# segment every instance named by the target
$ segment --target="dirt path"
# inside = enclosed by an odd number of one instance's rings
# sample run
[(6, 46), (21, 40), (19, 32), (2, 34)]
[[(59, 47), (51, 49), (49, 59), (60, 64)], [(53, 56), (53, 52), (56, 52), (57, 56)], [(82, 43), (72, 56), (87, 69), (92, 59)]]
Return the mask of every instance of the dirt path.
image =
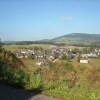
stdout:
[(39, 94), (31, 93), (27, 91), (22, 90), (13, 88), (5, 85), (0, 84), (0, 100), (58, 100), (51, 97), (49, 97)]

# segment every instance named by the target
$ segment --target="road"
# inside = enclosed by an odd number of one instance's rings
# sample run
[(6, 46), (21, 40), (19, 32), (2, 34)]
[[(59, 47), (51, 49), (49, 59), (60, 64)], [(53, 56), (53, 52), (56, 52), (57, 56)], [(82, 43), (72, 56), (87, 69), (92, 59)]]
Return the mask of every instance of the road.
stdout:
[(39, 94), (37, 94), (23, 90), (14, 88), (12, 87), (1, 84), (0, 85), (0, 100), (56, 100), (58, 99), (54, 99), (54, 98)]

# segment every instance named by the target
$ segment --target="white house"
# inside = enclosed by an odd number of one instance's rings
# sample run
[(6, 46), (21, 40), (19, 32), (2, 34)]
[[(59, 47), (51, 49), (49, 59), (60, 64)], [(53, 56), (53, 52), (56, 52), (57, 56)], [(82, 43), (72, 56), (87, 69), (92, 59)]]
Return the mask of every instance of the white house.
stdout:
[(81, 58), (83, 59), (80, 59), (80, 63), (86, 63), (86, 65), (89, 61), (89, 60), (85, 58)]
[(96, 48), (95, 51), (96, 52), (100, 52), (100, 48)]
[(81, 54), (81, 55), (82, 58), (87, 57), (85, 58), (92, 57), (96, 57), (98, 56), (94, 53), (91, 53), (87, 54)]

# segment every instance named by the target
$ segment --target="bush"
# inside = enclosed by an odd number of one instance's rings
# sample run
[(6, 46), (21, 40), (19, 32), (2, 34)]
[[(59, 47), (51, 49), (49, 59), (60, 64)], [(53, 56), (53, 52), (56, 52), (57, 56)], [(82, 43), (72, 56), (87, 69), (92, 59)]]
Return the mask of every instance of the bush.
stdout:
[(24, 70), (16, 69), (6, 66), (2, 66), (1, 68), (0, 66), (0, 79), (7, 82), (8, 83), (13, 85), (16, 84), (19, 86), (28, 90), (32, 90), (33, 89), (42, 87), (42, 81), (40, 77), (35, 75), (32, 75), (32, 74), (25, 71)]
[(45, 81), (43, 87), (44, 85), (43, 89), (44, 91), (51, 90), (57, 88), (56, 86), (57, 86), (55, 82), (53, 81), (48, 81), (50, 82)]
[(73, 68), (72, 64), (67, 62), (64, 66), (68, 71), (72, 71), (73, 69)]
[(67, 58), (68, 57), (64, 54), (60, 56), (60, 60), (66, 60)]
[(51, 69), (54, 65), (53, 62), (48, 61), (48, 65)]
[(86, 68), (87, 67), (83, 65), (79, 65), (78, 67), (81, 72), (85, 72), (84, 71)]
[(74, 57), (72, 54), (68, 54), (67, 57), (67, 61), (71, 61)]
[(18, 83), (22, 85), (25, 84), (26, 81), (24, 80), (27, 79), (27, 75), (26, 74), (23, 70), (15, 69), (5, 65), (5, 66), (0, 67), (0, 76), (2, 79), (3, 80), (7, 80), (8, 82), (13, 84), (14, 83)]
[(42, 85), (43, 87), (42, 80), (40, 77), (41, 76), (36, 75), (38, 76), (34, 76), (30, 74), (29, 78), (25, 86), (24, 87), (25, 89), (30, 90), (38, 89), (42, 90)]

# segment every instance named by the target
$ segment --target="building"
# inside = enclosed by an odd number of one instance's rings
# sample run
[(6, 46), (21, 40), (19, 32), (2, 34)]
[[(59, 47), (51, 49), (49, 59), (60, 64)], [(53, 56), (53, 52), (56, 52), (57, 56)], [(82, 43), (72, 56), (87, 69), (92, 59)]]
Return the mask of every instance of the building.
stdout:
[(81, 55), (82, 58), (87, 57), (85, 58), (92, 57), (96, 57), (98, 56), (94, 53), (91, 53), (87, 54), (81, 54)]
[(52, 53), (48, 55), (48, 60), (50, 61), (54, 61), (55, 59), (55, 54)]
[(80, 61), (80, 63), (86, 63), (86, 64), (90, 61), (86, 58), (81, 58)]

